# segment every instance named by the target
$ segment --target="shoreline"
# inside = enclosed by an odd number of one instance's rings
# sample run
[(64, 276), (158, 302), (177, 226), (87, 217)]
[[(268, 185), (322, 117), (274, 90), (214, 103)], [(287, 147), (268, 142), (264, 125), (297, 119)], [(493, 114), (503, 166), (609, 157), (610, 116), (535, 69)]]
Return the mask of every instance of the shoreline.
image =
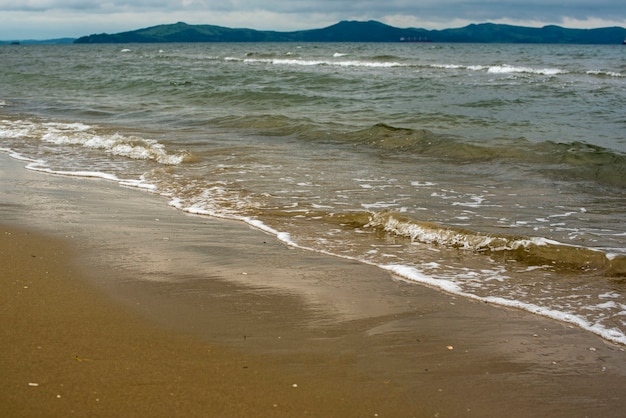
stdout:
[(236, 223), (186, 215), (167, 207), (159, 197), (102, 181), (46, 175), (25, 170), (21, 164), (0, 153), (0, 213), (3, 218), (0, 247), (2, 288), (1, 339), (3, 379), (0, 407), (15, 416), (50, 415), (76, 415), (227, 416), (300, 416), (417, 416), (620, 416), (626, 404), (621, 388), (626, 384), (626, 353), (623, 346), (613, 345), (586, 331), (520, 311), (462, 299), (418, 285), (393, 280), (388, 273), (371, 266), (289, 248), (261, 232)]

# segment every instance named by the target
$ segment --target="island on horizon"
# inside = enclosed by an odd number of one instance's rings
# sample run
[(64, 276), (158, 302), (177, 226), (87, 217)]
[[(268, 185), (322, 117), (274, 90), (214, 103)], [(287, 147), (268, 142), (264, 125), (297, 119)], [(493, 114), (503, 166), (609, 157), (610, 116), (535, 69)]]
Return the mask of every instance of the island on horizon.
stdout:
[(621, 44), (626, 36), (626, 28), (616, 27), (589, 29), (569, 29), (554, 25), (536, 28), (491, 23), (473, 24), (458, 29), (431, 30), (416, 28), (398, 28), (376, 21), (369, 21), (342, 21), (324, 28), (286, 32), (270, 31), (263, 31), (241, 28), (230, 28), (212, 25), (191, 25), (181, 22), (173, 24), (161, 25), (115, 34), (94, 34), (78, 38), (74, 43), (148, 43), (171, 42), (455, 42), (478, 43), (549, 43), (572, 44)]
[[(31, 43), (67, 43), (84, 44), (107, 43), (160, 43), (183, 42), (437, 42), (460, 43), (533, 43), (556, 44), (621, 44), (626, 42), (626, 27), (610, 27), (590, 29), (574, 29), (551, 25), (539, 28), (489, 23), (473, 24), (460, 28), (437, 30), (430, 30), (418, 28), (398, 28), (376, 21), (342, 21), (324, 28), (285, 32), (275, 31), (265, 31), (243, 28), (231, 28), (213, 25), (192, 25), (182, 22), (158, 25), (140, 29), (112, 34), (103, 33), (84, 36), (75, 39), (71, 38), (43, 41), (21, 41), (22, 44)], [(17, 42), (13, 40), (0, 43), (8, 44)]]

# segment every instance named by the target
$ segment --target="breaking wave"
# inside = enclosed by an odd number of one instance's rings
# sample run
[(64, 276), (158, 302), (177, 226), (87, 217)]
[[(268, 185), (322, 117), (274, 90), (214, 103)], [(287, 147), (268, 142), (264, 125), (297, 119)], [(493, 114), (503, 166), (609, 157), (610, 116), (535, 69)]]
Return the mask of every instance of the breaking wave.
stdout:
[(190, 154), (184, 151), (176, 153), (169, 153), (164, 145), (155, 140), (133, 136), (129, 136), (118, 133), (100, 134), (92, 126), (80, 123), (42, 122), (37, 122), (25, 120), (0, 120), (0, 138), (6, 139), (30, 141), (39, 141), (59, 145), (80, 146), (91, 149), (102, 150), (109, 154), (137, 160), (151, 160), (166, 165), (178, 165), (190, 158)]
[(412, 241), (437, 246), (467, 250), (479, 253), (498, 254), (531, 266), (547, 264), (562, 270), (585, 272), (596, 271), (611, 277), (626, 276), (626, 255), (608, 254), (598, 250), (585, 247), (569, 245), (545, 238), (539, 237), (520, 237), (500, 235), (491, 235), (455, 228), (445, 227), (434, 223), (422, 222), (417, 222), (392, 211), (383, 211), (371, 214), (369, 222), (366, 226), (379, 229), (388, 233), (408, 238)]

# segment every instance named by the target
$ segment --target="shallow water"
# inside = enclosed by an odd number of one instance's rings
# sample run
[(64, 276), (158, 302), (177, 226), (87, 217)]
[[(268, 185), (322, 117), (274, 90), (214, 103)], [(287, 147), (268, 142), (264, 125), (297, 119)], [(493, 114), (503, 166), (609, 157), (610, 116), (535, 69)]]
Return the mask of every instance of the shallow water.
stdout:
[(164, 196), (164, 203), (191, 213), (241, 220), (276, 236), (291, 245), (374, 264), (403, 277), (464, 296), (520, 308), (576, 324), (613, 341), (626, 344), (626, 299), (624, 292), (626, 269), (626, 140), (626, 68), (620, 46), (397, 44), (149, 44), (145, 45), (7, 46), (0, 48), (0, 149), (27, 162), (30, 169), (76, 176), (99, 177)]

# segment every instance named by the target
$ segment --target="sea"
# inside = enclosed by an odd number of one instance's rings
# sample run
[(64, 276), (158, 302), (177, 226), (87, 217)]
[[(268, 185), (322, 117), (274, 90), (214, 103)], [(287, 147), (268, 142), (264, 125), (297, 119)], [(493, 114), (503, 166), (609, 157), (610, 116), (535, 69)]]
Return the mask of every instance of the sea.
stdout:
[(175, 44), (12, 45), (0, 46), (0, 151), (23, 162), (27, 169), (55, 175), (103, 179), (125, 187), (162, 196), (163, 205), (200, 216), (237, 220), (266, 232), (287, 245), (377, 266), (403, 281), (431, 287), (461, 297), (524, 310), (588, 330), (614, 343), (626, 344), (626, 48), (620, 45), (549, 45), (400, 43), (189, 43)]

